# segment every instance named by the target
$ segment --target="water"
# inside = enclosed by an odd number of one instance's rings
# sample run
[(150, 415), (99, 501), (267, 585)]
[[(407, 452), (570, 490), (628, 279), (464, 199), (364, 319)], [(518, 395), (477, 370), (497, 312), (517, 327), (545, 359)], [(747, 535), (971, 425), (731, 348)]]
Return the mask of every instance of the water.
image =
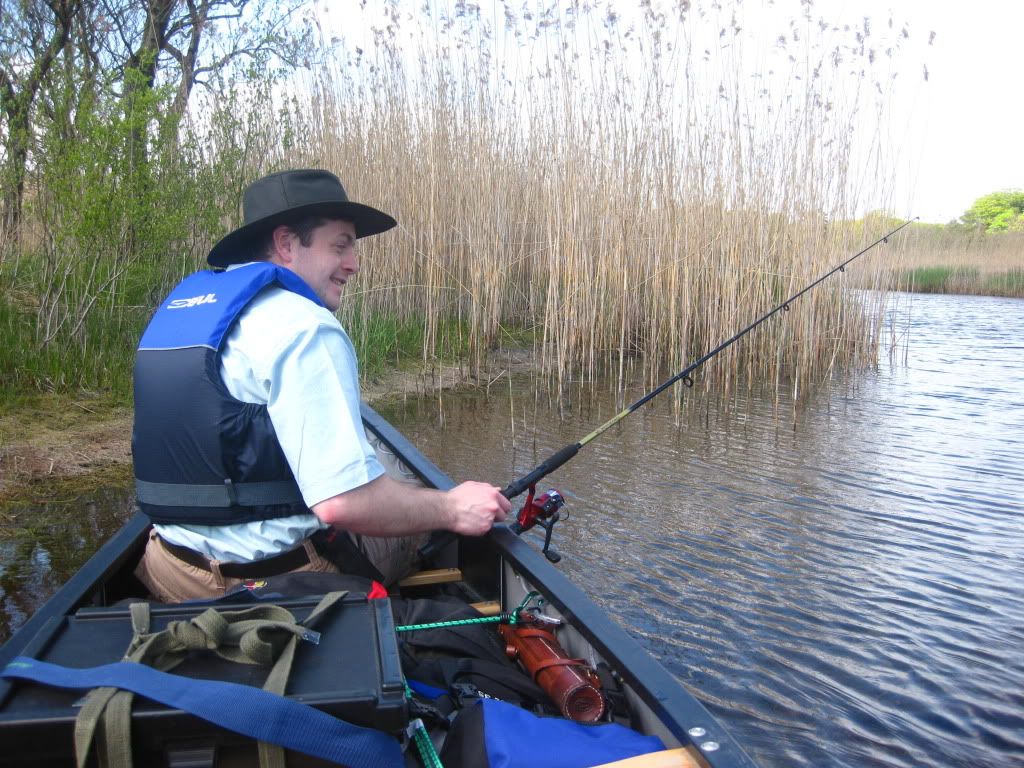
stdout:
[(9, 510), (0, 529), (0, 644), (17, 629), (77, 571), (94, 552), (124, 524), (133, 512), (133, 500), (125, 489), (105, 489), (87, 496)]
[[(1024, 396), (1024, 301), (973, 297), (901, 296), (890, 318), (900, 343), (879, 369), (817, 388), (794, 406), (790, 397), (735, 397), (727, 402), (697, 401), (678, 428), (667, 401), (637, 413), (590, 445), (550, 480), (569, 500), (570, 519), (555, 529), (563, 569), (617, 619), (724, 723), (763, 766), (1024, 766)], [(492, 384), (490, 396), (470, 395), (407, 404), (385, 413), (423, 452), (458, 479), (489, 478), (502, 485), (609, 418), (616, 409), (611, 397), (574, 405), (563, 421), (528, 389)]]
[[(762, 766), (1024, 766), (1024, 403), (1019, 384), (1024, 374), (1024, 301), (974, 297), (902, 296), (890, 319), (900, 344), (879, 368), (807, 391), (795, 406), (790, 396), (738, 396), (722, 401), (692, 393), (680, 427), (665, 397), (609, 431), (550, 479), (568, 498), (569, 517), (554, 532), (563, 570), (624, 626), (716, 715)], [(406, 403), (384, 412), (418, 447), (456, 479), (488, 479), (503, 485), (609, 418), (617, 409), (611, 397), (598, 396), (557, 413), (526, 384), (502, 379), (489, 391)], [(127, 516), (130, 505), (124, 492), (32, 512), (35, 529), (0, 542), (0, 637), (24, 621)]]

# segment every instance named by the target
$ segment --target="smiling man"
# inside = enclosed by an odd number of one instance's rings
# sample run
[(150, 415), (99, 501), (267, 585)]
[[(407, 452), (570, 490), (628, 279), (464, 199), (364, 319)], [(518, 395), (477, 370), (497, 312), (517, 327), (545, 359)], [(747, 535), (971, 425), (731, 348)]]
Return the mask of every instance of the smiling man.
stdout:
[(352, 573), (394, 582), (413, 564), (415, 550), (430, 530), (443, 529), (466, 535), (482, 535), (511, 508), (496, 486), (468, 481), (446, 492), (410, 486), (391, 476), (367, 439), (360, 417), (357, 361), (351, 342), (335, 316), (346, 285), (359, 271), (358, 239), (384, 232), (397, 224), (388, 214), (349, 200), (338, 178), (322, 169), (276, 173), (252, 184), (243, 196), (244, 225), (217, 242), (207, 259), (218, 270), (198, 272), (180, 283), (160, 306), (143, 336), (136, 359), (133, 452), (139, 506), (155, 524), (137, 575), (154, 596), (165, 602), (217, 596), (242, 581), (301, 571)]

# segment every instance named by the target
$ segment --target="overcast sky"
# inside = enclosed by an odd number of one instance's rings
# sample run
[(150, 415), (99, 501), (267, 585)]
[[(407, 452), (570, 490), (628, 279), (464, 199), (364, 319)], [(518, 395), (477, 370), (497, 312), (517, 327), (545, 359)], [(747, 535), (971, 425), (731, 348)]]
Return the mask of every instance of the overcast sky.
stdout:
[(893, 141), (902, 151), (893, 203), (900, 215), (919, 215), (923, 221), (945, 222), (962, 214), (977, 197), (1003, 188), (1024, 188), (1024, 78), (1021, 59), (1024, 52), (1024, 2), (1020, 0), (976, 0), (970, 3), (943, 0), (859, 0), (854, 2), (825, 1), (817, 7), (826, 8), (833, 3), (849, 16), (860, 16), (870, 7), (883, 16), (889, 9), (910, 22), (918, 41), (934, 29), (936, 38), (924, 53), (929, 81), (913, 77), (913, 88), (906, 88), (906, 101), (893, 104)]

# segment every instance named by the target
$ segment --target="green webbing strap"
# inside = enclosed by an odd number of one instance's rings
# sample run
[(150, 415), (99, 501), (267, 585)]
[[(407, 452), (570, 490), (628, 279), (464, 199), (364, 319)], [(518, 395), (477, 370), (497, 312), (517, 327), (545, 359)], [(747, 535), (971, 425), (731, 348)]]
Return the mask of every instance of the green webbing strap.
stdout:
[[(309, 629), (326, 610), (348, 593), (342, 591), (327, 594), (300, 625), (287, 609), (272, 605), (222, 613), (212, 608), (188, 621), (172, 621), (163, 632), (150, 633), (150, 611), (148, 603), (135, 603), (130, 605), (133, 637), (123, 660), (151, 666), (161, 671), (167, 671), (180, 664), (190, 650), (211, 650), (227, 660), (246, 664), (273, 665), (263, 687), (268, 692), (284, 695), (298, 639), (319, 642), (319, 633)], [(76, 720), (75, 729), (76, 760), (78, 768), (84, 768), (98, 725), (103, 721), (105, 740), (96, 753), (99, 765), (111, 768), (131, 768), (130, 716), (132, 693), (108, 687), (90, 690)], [(259, 742), (260, 768), (284, 768), (284, 750), (279, 746)]]
[[(110, 687), (96, 688), (88, 694), (76, 719), (74, 733), (77, 768), (84, 768), (98, 725), (103, 722), (105, 739), (98, 743), (98, 764), (102, 766), (125, 766), (129, 768), (132, 764), (130, 748), (130, 709), (134, 693)], [(142, 643), (142, 636), (150, 630), (150, 607), (147, 602), (132, 603), (130, 609), (133, 637), (124, 658), (131, 661)], [(156, 667), (164, 670), (169, 669), (173, 664), (167, 667)]]
[[(295, 652), (299, 639), (313, 639), (305, 635), (292, 634), (278, 657), (263, 686), (263, 690), (283, 696), (285, 691)], [(259, 758), (261, 768), (286, 768), (285, 754), (281, 746), (261, 741), (257, 743)], [(340, 591), (327, 594), (302, 623), (306, 626), (310, 626), (316, 622), (323, 613), (347, 593)]]

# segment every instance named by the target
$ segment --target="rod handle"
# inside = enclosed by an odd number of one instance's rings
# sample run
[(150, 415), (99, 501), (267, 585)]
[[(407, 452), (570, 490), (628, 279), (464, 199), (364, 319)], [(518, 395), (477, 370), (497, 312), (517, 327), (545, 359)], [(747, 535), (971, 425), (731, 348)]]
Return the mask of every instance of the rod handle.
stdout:
[[(511, 500), (518, 496), (540, 480), (572, 459), (579, 451), (582, 446), (580, 443), (573, 443), (553, 454), (529, 473), (523, 477), (514, 481), (501, 491), (502, 495)], [(421, 560), (429, 560), (441, 550), (457, 539), (457, 535), (450, 531), (438, 531), (433, 534), (428, 542), (417, 551)], [(516, 526), (511, 529), (518, 534), (522, 532)]]

